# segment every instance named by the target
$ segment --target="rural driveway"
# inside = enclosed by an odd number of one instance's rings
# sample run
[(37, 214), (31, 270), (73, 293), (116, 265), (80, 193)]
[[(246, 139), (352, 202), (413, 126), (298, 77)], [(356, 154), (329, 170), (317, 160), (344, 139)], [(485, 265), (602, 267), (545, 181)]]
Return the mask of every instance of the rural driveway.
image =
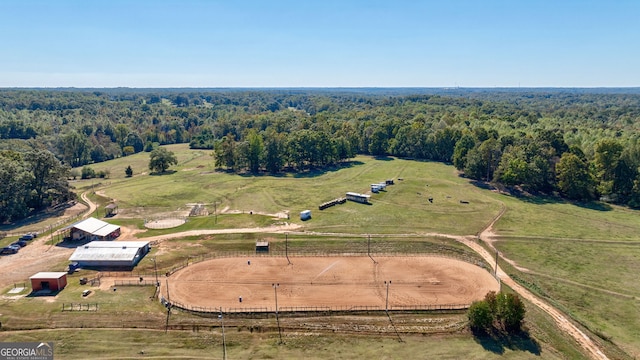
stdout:
[[(0, 289), (11, 285), (24, 283), (28, 278), (38, 272), (50, 270), (52, 264), (60, 263), (68, 259), (75, 249), (45, 244), (52, 238), (52, 234), (42, 235), (29, 242), (27, 246), (21, 249), (17, 254), (0, 256)], [(88, 199), (86, 192), (80, 195), (84, 202), (90, 207), (86, 210), (82, 218), (86, 218), (96, 210), (96, 205)], [(55, 232), (53, 236), (58, 235)]]

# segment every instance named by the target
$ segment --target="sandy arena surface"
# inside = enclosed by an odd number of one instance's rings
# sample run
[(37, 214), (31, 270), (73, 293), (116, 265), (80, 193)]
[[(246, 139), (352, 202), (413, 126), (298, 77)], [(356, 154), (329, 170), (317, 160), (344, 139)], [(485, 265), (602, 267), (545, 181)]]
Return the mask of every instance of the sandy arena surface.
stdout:
[[(191, 306), (230, 309), (259, 307), (273, 309), (275, 297), (273, 283), (277, 283), (278, 307), (319, 306), (341, 307), (358, 306), (378, 306), (384, 309), (386, 298), (386, 281), (392, 281), (389, 290), (389, 307), (407, 305), (424, 305), (465, 304), (481, 299), (490, 291), (499, 291), (499, 284), (487, 271), (477, 266), (461, 261), (447, 258), (427, 256), (413, 257), (375, 257), (376, 263), (366, 257), (290, 257), (292, 265), (288, 265), (287, 259), (283, 257), (230, 258), (214, 259), (191, 265), (175, 273), (168, 278), (170, 300)], [(166, 287), (163, 285), (163, 293), (166, 298)]]

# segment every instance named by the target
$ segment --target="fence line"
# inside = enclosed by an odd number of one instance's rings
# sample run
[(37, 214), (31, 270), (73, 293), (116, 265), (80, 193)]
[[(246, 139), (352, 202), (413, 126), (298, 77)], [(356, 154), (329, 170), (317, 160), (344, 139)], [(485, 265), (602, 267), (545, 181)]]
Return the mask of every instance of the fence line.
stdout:
[[(419, 305), (391, 305), (387, 307), (379, 305), (352, 305), (330, 306), (308, 306), (286, 307), (278, 307), (278, 313), (305, 313), (309, 314), (326, 313), (336, 313), (377, 312), (383, 312), (387, 311), (398, 312), (431, 311), (461, 311), (469, 308), (471, 304), (423, 304)], [(174, 301), (169, 302), (163, 297), (160, 301), (168, 308), (177, 309), (192, 313), (204, 315), (217, 315), (221, 312), (226, 315), (235, 314), (247, 314), (264, 315), (276, 312), (275, 307), (233, 307), (229, 308), (193, 306)]]
[(286, 256), (293, 257), (360, 257), (364, 256), (379, 257), (422, 257), (426, 256), (433, 257), (438, 257), (463, 261), (469, 263), (476, 265), (492, 273), (491, 266), (483, 260), (463, 255), (439, 253), (435, 252), (414, 252), (410, 253), (402, 252), (375, 252), (367, 253), (366, 251), (356, 252), (338, 252), (305, 250), (285, 251), (278, 250), (265, 253), (260, 253), (252, 251), (238, 251), (220, 252), (198, 255), (200, 256), (190, 256), (183, 262), (167, 271), (166, 277), (190, 265), (208, 260), (220, 258), (241, 257), (282, 257)]
[(62, 306), (62, 311), (98, 311), (99, 307), (98, 303), (63, 303)]
[(157, 282), (154, 280), (115, 280), (114, 282), (114, 286), (157, 286)]
[[(1, 239), (4, 237), (21, 236), (28, 232), (33, 232), (40, 236), (43, 234), (51, 232), (53, 229), (63, 225), (67, 223), (72, 223), (83, 216), (84, 216), (84, 213), (80, 213), (75, 215), (56, 222), (38, 230), (25, 230), (21, 232), (2, 232), (0, 238)], [(52, 233), (55, 235), (59, 233), (61, 229), (59, 229)]]

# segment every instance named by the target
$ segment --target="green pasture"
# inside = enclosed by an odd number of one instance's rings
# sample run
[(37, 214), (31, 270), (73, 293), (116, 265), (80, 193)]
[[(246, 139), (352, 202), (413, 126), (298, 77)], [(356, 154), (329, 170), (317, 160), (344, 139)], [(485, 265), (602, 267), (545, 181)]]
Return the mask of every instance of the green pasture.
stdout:
[(640, 243), (630, 241), (616, 242), (551, 239), (504, 238), (494, 245), (508, 258), (516, 261), (519, 266), (529, 269), (533, 273), (516, 273), (517, 277), (525, 281), (540, 294), (551, 299), (574, 318), (602, 337), (609, 339), (630, 354), (640, 355), (640, 286), (637, 275), (640, 271)]
[[(257, 333), (227, 327), (225, 334), (227, 358), (232, 359), (413, 359), (524, 359), (566, 359), (554, 349), (543, 348), (541, 354), (480, 341), (466, 334), (424, 336), (418, 335), (404, 335), (402, 343), (392, 336), (330, 334), (294, 333), (285, 332), (283, 344), (278, 344), (278, 333)], [(0, 333), (0, 341), (53, 341), (56, 359), (75, 359), (80, 358), (103, 359), (165, 358), (186, 359), (223, 359), (222, 337), (220, 330), (194, 332), (184, 331), (172, 331), (168, 332), (139, 329), (87, 330), (77, 329), (73, 330), (40, 331), (17, 333)]]
[[(190, 203), (205, 203), (210, 211), (228, 209), (242, 212), (273, 214), (284, 211), (290, 212), (290, 222), (302, 224), (308, 230), (315, 231), (349, 233), (411, 233), (442, 232), (454, 234), (475, 234), (499, 212), (500, 203), (456, 174), (452, 167), (440, 163), (420, 162), (391, 158), (382, 160), (361, 156), (332, 169), (299, 174), (259, 175), (235, 174), (214, 171), (211, 152), (190, 150), (184, 144), (168, 147), (175, 152), (180, 162), (166, 175), (150, 175), (141, 173), (131, 178), (124, 178), (124, 168), (130, 163), (148, 163), (148, 153), (141, 153), (95, 165), (96, 170), (109, 169), (112, 178), (100, 180), (102, 184), (98, 189), (108, 197), (116, 200), (122, 212), (146, 211), (145, 216), (153, 216), (149, 211), (161, 214), (185, 207)], [(381, 182), (393, 178), (396, 184), (371, 197), (372, 206), (349, 202), (322, 211), (316, 210), (320, 204), (335, 198), (344, 197), (346, 192), (368, 192), (370, 184)], [(312, 209), (312, 220), (305, 222), (299, 221), (299, 211)], [(77, 188), (88, 188), (96, 179), (76, 183)]]
[(617, 206), (597, 202), (587, 204), (573, 203), (557, 199), (546, 199), (534, 197), (517, 197), (495, 194), (491, 194), (494, 199), (503, 203), (507, 210), (493, 230), (502, 236), (519, 236), (532, 237), (588, 239), (619, 241), (635, 241), (640, 240), (640, 213), (636, 210), (632, 210)]

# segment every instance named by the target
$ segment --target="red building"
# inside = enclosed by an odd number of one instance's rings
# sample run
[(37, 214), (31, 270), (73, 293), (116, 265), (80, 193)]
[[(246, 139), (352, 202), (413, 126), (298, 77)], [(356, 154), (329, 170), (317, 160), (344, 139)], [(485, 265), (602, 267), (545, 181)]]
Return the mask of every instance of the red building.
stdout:
[(33, 291), (45, 290), (58, 291), (62, 290), (67, 284), (66, 272), (40, 272), (30, 277), (31, 285)]

